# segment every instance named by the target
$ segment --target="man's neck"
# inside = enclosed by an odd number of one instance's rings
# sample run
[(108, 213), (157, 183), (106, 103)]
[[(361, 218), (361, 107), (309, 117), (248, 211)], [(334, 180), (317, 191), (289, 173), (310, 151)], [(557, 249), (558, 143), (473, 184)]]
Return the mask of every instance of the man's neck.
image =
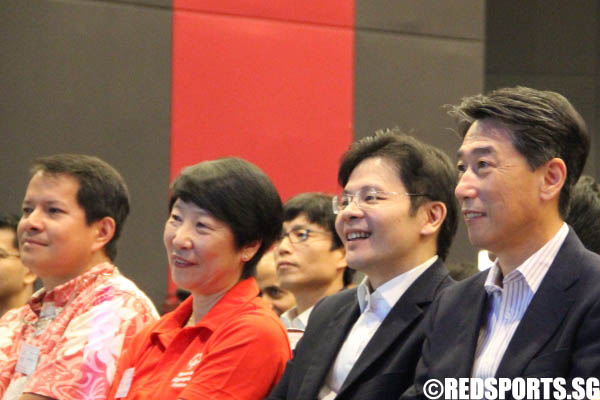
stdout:
[(497, 252), (498, 263), (504, 277), (516, 269), (554, 237), (558, 232), (564, 222), (562, 219), (555, 219), (540, 226), (535, 229), (531, 229), (527, 231), (527, 236), (518, 241), (515, 246)]
[(88, 261), (72, 271), (71, 273), (63, 275), (57, 276), (46, 276), (41, 278), (44, 286), (44, 289), (48, 292), (61, 285), (66, 283), (75, 278), (84, 274), (90, 270), (97, 265), (107, 262), (112, 262), (103, 252), (98, 252), (91, 257)]
[(396, 277), (413, 269), (421, 265), (436, 255), (435, 252), (427, 251), (429, 252), (423, 252), (419, 254), (414, 254), (409, 257), (402, 259), (387, 267), (375, 266), (370, 271), (364, 271), (369, 280), (370, 285), (373, 290), (375, 290), (382, 285)]
[(336, 293), (343, 289), (343, 280), (340, 278), (333, 281), (326, 285), (315, 286), (313, 285), (304, 285), (303, 287), (299, 288), (290, 289), (296, 300), (296, 307), (298, 315), (315, 305), (320, 300), (325, 297)]

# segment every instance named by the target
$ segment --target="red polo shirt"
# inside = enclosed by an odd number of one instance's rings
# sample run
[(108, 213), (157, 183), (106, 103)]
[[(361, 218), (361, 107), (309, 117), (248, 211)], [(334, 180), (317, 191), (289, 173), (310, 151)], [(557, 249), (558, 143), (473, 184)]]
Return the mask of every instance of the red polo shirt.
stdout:
[[(174, 311), (166, 315), (157, 322), (151, 324), (133, 339), (129, 347), (122, 354), (108, 399), (116, 399), (120, 387), (126, 399), (238, 399), (242, 400), (263, 399), (278, 382), (291, 355), (286, 331), (279, 319), (258, 296), (259, 290), (253, 277), (237, 283), (195, 326), (183, 327), (192, 314), (192, 300), (191, 296)], [(124, 390), (127, 386), (122, 378), (133, 371), (133, 377), (129, 390)]]

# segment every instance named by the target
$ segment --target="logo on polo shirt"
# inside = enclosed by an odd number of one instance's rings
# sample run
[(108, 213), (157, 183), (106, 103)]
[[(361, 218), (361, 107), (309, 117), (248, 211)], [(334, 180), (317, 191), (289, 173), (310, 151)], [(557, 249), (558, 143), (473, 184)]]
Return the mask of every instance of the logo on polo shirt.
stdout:
[(186, 387), (193, 375), (194, 371), (197, 366), (201, 361), (203, 357), (203, 353), (198, 353), (189, 360), (186, 367), (181, 371), (179, 373), (176, 377), (172, 379), (171, 387), (176, 388), (181, 388)]

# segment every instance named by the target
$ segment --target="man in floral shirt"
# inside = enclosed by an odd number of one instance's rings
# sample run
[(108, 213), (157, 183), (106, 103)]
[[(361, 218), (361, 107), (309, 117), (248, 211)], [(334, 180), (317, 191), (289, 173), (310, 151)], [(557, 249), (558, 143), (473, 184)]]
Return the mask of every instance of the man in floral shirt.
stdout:
[(62, 154), (38, 159), (34, 164), (22, 207), (22, 215), (17, 232), (22, 262), (42, 279), (44, 287), (34, 295), (27, 305), (9, 312), (0, 319), (0, 396), (1, 400), (68, 399), (104, 399), (112, 382), (116, 362), (124, 344), (148, 322), (159, 317), (150, 300), (130, 281), (121, 275), (112, 262), (116, 255), (116, 243), (129, 210), (128, 192), (122, 177), (109, 165), (96, 157)]

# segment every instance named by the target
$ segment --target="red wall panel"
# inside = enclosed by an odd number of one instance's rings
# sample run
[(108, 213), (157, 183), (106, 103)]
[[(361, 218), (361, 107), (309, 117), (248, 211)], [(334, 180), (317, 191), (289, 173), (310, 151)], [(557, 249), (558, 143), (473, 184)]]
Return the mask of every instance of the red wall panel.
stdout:
[(235, 15), (211, 14), (177, 8), (177, 0), (173, 18), (171, 177), (177, 176), (182, 167), (201, 161), (229, 155), (242, 157), (260, 166), (273, 180), (284, 200), (297, 193), (305, 191), (337, 192), (336, 178), (339, 159), (353, 139), (353, 30), (349, 27), (300, 23)]
[(171, 147), (172, 175), (176, 175), (183, 166), (220, 156), (237, 155), (256, 163), (271, 176), (284, 199), (300, 191), (313, 190), (335, 191), (338, 158), (352, 140), (352, 33), (349, 29), (305, 25), (241, 17), (209, 15), (176, 10), (174, 18), (172, 120), (172, 140)]
[(257, 17), (267, 19), (275, 19), (304, 22), (327, 25), (335, 25), (351, 27), (354, 25), (354, 2), (347, 0), (330, 0), (326, 1), (318, 0), (262, 0), (258, 1), (254, 0), (174, 0), (173, 5), (176, 10), (191, 10), (219, 14), (227, 14)]

